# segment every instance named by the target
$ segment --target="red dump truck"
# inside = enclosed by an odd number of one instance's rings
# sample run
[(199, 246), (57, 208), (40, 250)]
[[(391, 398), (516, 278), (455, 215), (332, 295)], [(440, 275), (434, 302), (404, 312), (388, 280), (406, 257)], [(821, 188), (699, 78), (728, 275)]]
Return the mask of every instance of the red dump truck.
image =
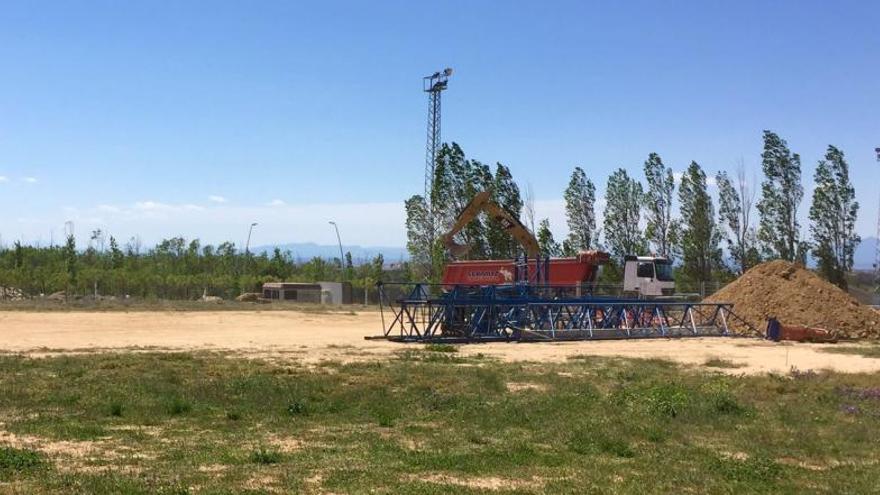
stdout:
[[(516, 262), (512, 260), (476, 260), (472, 261), (453, 261), (448, 263), (444, 270), (442, 281), (444, 285), (460, 284), (480, 286), (513, 284), (516, 280)], [(568, 286), (572, 287), (593, 284), (598, 274), (600, 265), (606, 263), (609, 259), (609, 254), (598, 251), (581, 252), (577, 257), (551, 258), (546, 266), (546, 284), (552, 286)], [(528, 263), (528, 273), (533, 274), (538, 272), (538, 260), (531, 258)]]

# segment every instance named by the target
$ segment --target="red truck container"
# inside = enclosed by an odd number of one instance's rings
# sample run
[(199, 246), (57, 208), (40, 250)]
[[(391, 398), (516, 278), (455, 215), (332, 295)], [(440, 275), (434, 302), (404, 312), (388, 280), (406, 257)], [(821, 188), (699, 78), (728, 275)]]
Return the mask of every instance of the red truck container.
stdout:
[[(447, 264), (444, 270), (442, 281), (443, 285), (450, 285), (457, 284), (479, 286), (498, 285), (507, 285), (515, 282), (516, 267), (514, 260), (477, 260), (473, 261), (454, 261)], [(547, 285), (556, 286), (576, 286), (593, 283), (597, 277), (599, 265), (603, 264), (608, 261), (609, 257), (607, 253), (597, 251), (581, 252), (577, 257), (563, 258), (550, 258), (549, 263), (548, 278)], [(536, 273), (537, 260), (529, 259), (529, 273)]]

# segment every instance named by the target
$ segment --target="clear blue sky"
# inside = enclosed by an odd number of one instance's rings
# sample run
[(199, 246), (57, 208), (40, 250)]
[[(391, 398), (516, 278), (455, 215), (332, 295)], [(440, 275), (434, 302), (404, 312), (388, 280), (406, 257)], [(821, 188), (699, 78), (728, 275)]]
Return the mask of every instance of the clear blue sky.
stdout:
[(347, 244), (403, 245), (402, 201), (422, 186), (426, 108), (420, 77), (450, 65), (456, 70), (444, 99), (443, 139), (456, 141), (475, 159), (508, 164), (521, 184), (531, 183), (539, 201), (539, 215), (550, 217), (559, 236), (566, 231), (558, 202), (573, 165), (583, 165), (602, 191), (610, 170), (622, 165), (637, 175), (648, 152), (656, 151), (677, 171), (695, 159), (709, 171), (735, 167), (738, 159), (758, 172), (762, 128), (775, 129), (803, 158), (805, 183), (829, 142), (847, 153), (862, 208), (859, 231), (872, 236), (880, 186), (880, 170), (872, 151), (880, 142), (880, 26), (876, 2), (751, 1), (599, 2), (41, 2), (4, 2), (0, 15), (0, 230), (1, 242), (59, 239), (66, 219), (74, 220), (81, 243), (89, 230), (100, 227), (122, 239), (139, 233), (147, 245), (171, 234), (242, 243), (249, 221), (259, 221), (253, 243), (336, 241), (327, 219), (337, 219)]

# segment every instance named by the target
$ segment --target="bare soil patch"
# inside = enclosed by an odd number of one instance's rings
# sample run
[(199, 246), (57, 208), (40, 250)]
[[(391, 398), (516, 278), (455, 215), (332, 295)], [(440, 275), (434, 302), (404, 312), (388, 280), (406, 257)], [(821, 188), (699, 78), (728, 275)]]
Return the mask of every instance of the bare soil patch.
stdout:
[[(126, 350), (173, 351), (208, 350), (226, 351), (238, 355), (260, 357), (314, 364), (330, 361), (349, 362), (383, 359), (405, 350), (424, 348), (417, 344), (403, 344), (363, 339), (381, 333), (381, 320), (377, 311), (317, 314), (296, 311), (140, 312), (0, 312), (0, 326), (3, 336), (0, 340), (0, 351), (23, 353), (32, 356)], [(594, 356), (666, 359), (700, 368), (708, 360), (718, 358), (735, 363), (738, 367), (717, 371), (732, 374), (772, 372), (785, 373), (792, 369), (825, 369), (846, 372), (880, 372), (880, 358), (825, 352), (828, 348), (842, 348), (850, 344), (807, 344), (775, 343), (749, 338), (686, 338), (674, 340), (659, 339), (655, 340), (536, 343), (497, 343), (460, 346), (457, 354), (465, 357), (479, 354), (503, 361), (564, 362), (573, 357)]]

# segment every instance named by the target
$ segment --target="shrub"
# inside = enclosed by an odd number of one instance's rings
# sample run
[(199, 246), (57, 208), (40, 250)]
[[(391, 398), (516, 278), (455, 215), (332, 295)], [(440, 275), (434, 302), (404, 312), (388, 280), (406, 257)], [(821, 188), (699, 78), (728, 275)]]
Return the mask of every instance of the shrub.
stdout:
[(621, 439), (612, 437), (605, 432), (599, 431), (593, 428), (576, 430), (570, 437), (568, 441), (568, 446), (572, 451), (583, 455), (601, 453), (605, 453), (624, 458), (631, 458), (635, 456), (635, 452), (631, 448), (627, 442)]
[(454, 353), (458, 352), (458, 347), (448, 344), (428, 344), (424, 347), (426, 351), (437, 352)]
[(7, 447), (0, 447), (0, 479), (2, 479), (4, 473), (29, 471), (40, 467), (43, 463), (42, 456), (37, 452), (30, 450)]
[(169, 414), (174, 415), (179, 415), (188, 413), (192, 410), (192, 406), (189, 402), (183, 399), (179, 398), (174, 398), (171, 402), (168, 408)]
[(303, 415), (307, 413), (307, 406), (304, 400), (294, 400), (288, 404), (287, 411), (289, 415)]
[(249, 460), (253, 463), (266, 465), (279, 463), (281, 460), (281, 456), (280, 452), (263, 448), (259, 448), (250, 454)]
[(677, 417), (682, 411), (689, 400), (686, 390), (680, 386), (675, 384), (664, 384), (655, 386), (648, 390), (646, 398), (649, 411), (655, 414), (671, 417)]

